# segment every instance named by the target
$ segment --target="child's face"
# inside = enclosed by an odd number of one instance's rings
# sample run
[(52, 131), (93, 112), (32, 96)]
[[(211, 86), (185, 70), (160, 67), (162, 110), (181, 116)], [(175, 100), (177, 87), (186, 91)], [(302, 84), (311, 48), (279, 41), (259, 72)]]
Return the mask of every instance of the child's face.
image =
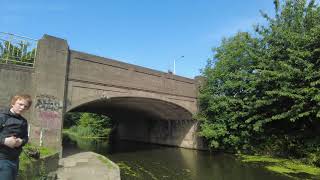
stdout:
[(27, 110), (28, 110), (29, 106), (29, 103), (24, 99), (18, 99), (13, 105), (12, 103), (12, 107), (11, 109), (14, 113), (18, 114), (21, 114)]

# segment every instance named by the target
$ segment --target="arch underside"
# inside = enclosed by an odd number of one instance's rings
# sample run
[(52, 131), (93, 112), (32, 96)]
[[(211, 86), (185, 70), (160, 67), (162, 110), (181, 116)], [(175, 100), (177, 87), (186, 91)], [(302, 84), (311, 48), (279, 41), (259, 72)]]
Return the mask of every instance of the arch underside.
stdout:
[(151, 119), (174, 120), (192, 120), (192, 113), (180, 106), (173, 103), (157, 99), (137, 97), (111, 97), (113, 98), (95, 100), (85, 103), (72, 109), (71, 111), (80, 112), (89, 112), (107, 115), (107, 116), (112, 117), (117, 117), (126, 115), (140, 115)]

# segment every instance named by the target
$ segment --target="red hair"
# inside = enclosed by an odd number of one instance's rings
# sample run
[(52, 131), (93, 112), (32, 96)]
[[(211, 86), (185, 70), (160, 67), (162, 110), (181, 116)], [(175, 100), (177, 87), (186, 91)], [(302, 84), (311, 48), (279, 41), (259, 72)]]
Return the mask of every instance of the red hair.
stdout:
[(28, 108), (31, 106), (32, 102), (31, 96), (26, 94), (19, 94), (21, 95), (16, 95), (11, 98), (11, 105), (13, 105), (17, 102), (15, 101), (22, 99), (27, 101), (28, 103)]

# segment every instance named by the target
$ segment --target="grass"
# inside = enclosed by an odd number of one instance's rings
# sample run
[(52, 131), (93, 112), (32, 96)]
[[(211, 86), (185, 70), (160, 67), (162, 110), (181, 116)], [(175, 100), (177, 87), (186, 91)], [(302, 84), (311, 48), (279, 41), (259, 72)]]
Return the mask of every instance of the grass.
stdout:
[(98, 156), (97, 156), (100, 161), (107, 165), (108, 168), (114, 168), (113, 164), (109, 161), (111, 160), (109, 160), (105, 157), (100, 155)]
[[(29, 169), (30, 171), (30, 168), (37, 168), (33, 166), (36, 161), (39, 161), (37, 160), (27, 156), (26, 153), (22, 152), (19, 158), (20, 162), (19, 163), (19, 173), (21, 177), (26, 177), (28, 172)], [(40, 147), (29, 143), (23, 147), (25, 148), (23, 149), (38, 149), (40, 153), (40, 158), (43, 158), (54, 154), (57, 152), (52, 149), (44, 147)], [(40, 168), (36, 170), (43, 171), (45, 171), (42, 169), (46, 167), (40, 167)], [(37, 179), (35, 176), (34, 179)], [(40, 174), (42, 173), (41, 171)]]
[(74, 136), (78, 138), (87, 139), (108, 139), (108, 137), (101, 137), (97, 136), (99, 137), (95, 136), (87, 136), (89, 135), (85, 136), (81, 135), (76, 132), (72, 131), (69, 129), (63, 129), (63, 133), (66, 134)]
[(298, 161), (294, 160), (280, 158), (276, 158), (267, 156), (263, 156), (243, 155), (238, 155), (241, 159), (242, 162), (251, 163), (259, 163), (265, 168), (271, 171), (276, 172), (289, 177), (296, 179), (302, 178), (307, 179), (320, 179), (320, 168), (314, 166), (306, 165)]

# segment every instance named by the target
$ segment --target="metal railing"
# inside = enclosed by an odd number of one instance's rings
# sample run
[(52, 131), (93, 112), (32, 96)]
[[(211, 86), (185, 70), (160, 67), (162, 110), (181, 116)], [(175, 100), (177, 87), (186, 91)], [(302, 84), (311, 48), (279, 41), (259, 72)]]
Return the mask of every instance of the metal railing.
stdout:
[(35, 59), (36, 59), (37, 45), (37, 40), (30, 38), (13, 34), (4, 32), (0, 32), (0, 63), (5, 64), (12, 64), (24, 66), (34, 67)]

